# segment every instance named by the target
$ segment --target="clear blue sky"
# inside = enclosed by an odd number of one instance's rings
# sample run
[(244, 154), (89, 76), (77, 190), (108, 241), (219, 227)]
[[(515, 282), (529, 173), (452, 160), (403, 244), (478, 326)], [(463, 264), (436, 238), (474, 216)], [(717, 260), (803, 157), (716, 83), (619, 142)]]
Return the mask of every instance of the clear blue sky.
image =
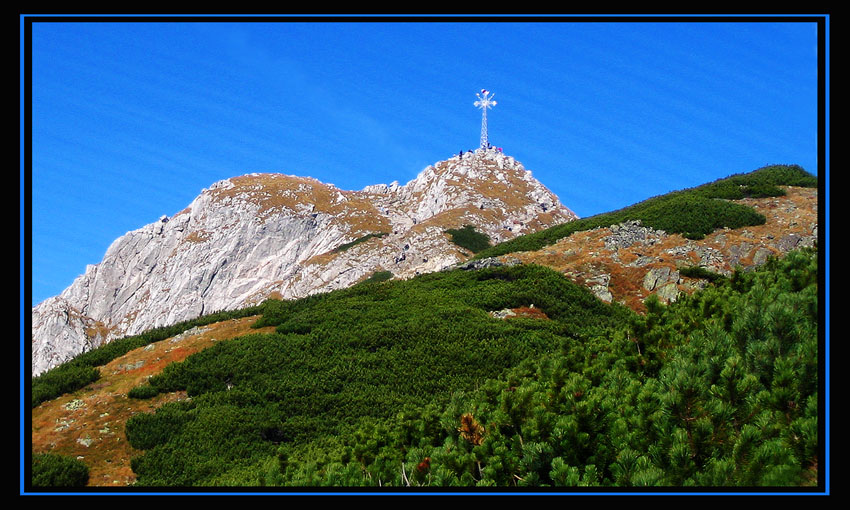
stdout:
[(34, 22), (32, 33), (32, 187), (31, 192), (32, 305), (61, 292), (90, 264), (99, 263), (113, 239), (167, 215), (174, 215), (214, 181), (251, 172), (276, 172), (314, 177), (346, 189), (412, 179), (426, 166), (478, 145), (481, 113), (472, 105), (480, 88), (494, 91), (498, 105), (488, 113), (490, 141), (521, 162), (579, 216), (587, 216), (624, 207), (649, 197), (775, 163), (798, 164), (817, 174), (817, 26), (811, 22), (704, 22), (698, 17), (685, 22), (646, 22), (639, 18), (623, 23), (552, 20), (545, 23), (513, 18), (511, 22), (456, 18), (439, 22), (264, 22), (159, 22), (153, 18), (143, 22)]

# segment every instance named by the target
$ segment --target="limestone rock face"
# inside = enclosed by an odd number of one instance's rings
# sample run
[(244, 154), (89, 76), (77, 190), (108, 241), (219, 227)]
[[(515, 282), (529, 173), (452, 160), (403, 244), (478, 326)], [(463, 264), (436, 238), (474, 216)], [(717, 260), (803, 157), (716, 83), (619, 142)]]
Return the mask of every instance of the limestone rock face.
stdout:
[(313, 179), (276, 174), (252, 174), (220, 181), (205, 190), (184, 210), (115, 239), (100, 264), (90, 266), (64, 292), (37, 305), (32, 311), (32, 368), (33, 376), (113, 339), (193, 318), (206, 313), (257, 304), (270, 297), (289, 299), (350, 286), (378, 271), (390, 271), (398, 279), (443, 269), (466, 260), (470, 254), (450, 242), (445, 230), (471, 224), (497, 242), (577, 218), (517, 161), (499, 152), (479, 150), (428, 166), (409, 184), (372, 185), (360, 191), (346, 191)]

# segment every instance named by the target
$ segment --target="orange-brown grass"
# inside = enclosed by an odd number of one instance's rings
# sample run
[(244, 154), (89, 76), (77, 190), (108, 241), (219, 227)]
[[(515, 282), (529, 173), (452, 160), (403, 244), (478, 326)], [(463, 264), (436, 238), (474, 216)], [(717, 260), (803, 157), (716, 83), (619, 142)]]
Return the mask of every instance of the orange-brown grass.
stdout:
[(516, 315), (514, 316), (508, 316), (507, 319), (518, 318), (529, 318), (536, 319), (549, 320), (549, 317), (541, 309), (523, 306), (511, 309)]
[(204, 327), (202, 332), (176, 341), (172, 338), (151, 344), (147, 347), (134, 350), (100, 367), (101, 378), (83, 389), (42, 404), (32, 410), (31, 436), (33, 453), (50, 452), (80, 458), (90, 469), (89, 486), (125, 486), (134, 483), (135, 477), (130, 466), (130, 459), (142, 453), (129, 446), (124, 433), (124, 423), (133, 415), (140, 412), (151, 412), (165, 403), (187, 399), (185, 392), (162, 394), (147, 400), (130, 399), (126, 395), (131, 389), (143, 383), (152, 375), (159, 373), (169, 363), (177, 362), (222, 340), (251, 333), (270, 332), (275, 328), (251, 329), (251, 325), (257, 320), (257, 316), (225, 321)]
[[(686, 266), (698, 265), (701, 258), (693, 251), (674, 256), (667, 251), (690, 243), (720, 251), (728, 257), (731, 250), (746, 244), (751, 247), (738, 261), (739, 266), (746, 267), (754, 264), (753, 258), (759, 248), (765, 248), (775, 255), (780, 255), (779, 250), (768, 245), (788, 234), (810, 235), (812, 225), (817, 225), (817, 190), (812, 188), (787, 187), (787, 196), (738, 200), (766, 216), (766, 224), (733, 230), (720, 229), (697, 241), (689, 241), (678, 235), (669, 235), (651, 244), (638, 243), (615, 251), (605, 248), (604, 238), (612, 234), (609, 228), (600, 228), (576, 233), (551, 245), (536, 251), (513, 253), (508, 256), (518, 258), (524, 263), (534, 263), (552, 268), (579, 284), (590, 287), (598, 283), (598, 276), (608, 275), (608, 289), (614, 300), (638, 312), (645, 312), (644, 300), (652, 292), (643, 288), (643, 279), (649, 268), (666, 266), (673, 270)], [(653, 257), (653, 263), (637, 267), (631, 265), (642, 256)], [(679, 285), (680, 291), (691, 292), (695, 286)], [(723, 267), (727, 271), (733, 271), (735, 267)]]
[(205, 242), (211, 238), (211, 233), (201, 230), (198, 231), (194, 231), (184, 238), (185, 242), (196, 243), (201, 243)]
[(220, 188), (210, 191), (219, 200), (226, 198), (241, 197), (259, 205), (258, 218), (263, 219), (274, 212), (286, 209), (300, 213), (302, 206), (313, 206), (313, 211), (327, 213), (339, 218), (344, 217), (354, 230), (363, 232), (386, 231), (389, 227), (389, 222), (362, 193), (358, 192), (341, 190), (312, 178), (269, 173), (231, 178), (232, 188)]

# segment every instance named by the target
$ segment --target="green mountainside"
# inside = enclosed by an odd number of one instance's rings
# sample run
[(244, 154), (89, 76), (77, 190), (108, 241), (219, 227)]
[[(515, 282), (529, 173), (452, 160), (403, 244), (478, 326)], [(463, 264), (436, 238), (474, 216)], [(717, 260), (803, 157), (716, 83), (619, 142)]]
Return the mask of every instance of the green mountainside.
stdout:
[[(434, 273), (408, 280), (375, 281), (294, 301), (269, 300), (254, 309), (229, 313), (235, 316), (262, 315), (255, 328), (275, 326), (275, 333), (257, 333), (221, 342), (168, 367), (129, 394), (142, 400), (166, 392), (187, 391), (190, 399), (165, 405), (155, 412), (135, 414), (125, 425), (127, 441), (143, 453), (131, 461), (139, 486), (206, 487), (242, 486), (447, 487), (647, 487), (801, 487), (818, 485), (821, 444), (819, 353), (818, 251), (807, 249), (770, 262), (754, 272), (735, 272), (731, 278), (715, 278), (706, 289), (666, 306), (651, 296), (644, 316), (618, 304), (606, 304), (556, 271), (532, 265)], [(632, 219), (697, 238), (721, 226), (733, 228), (765, 221), (751, 210), (728, 199), (781, 194), (780, 185), (817, 186), (817, 179), (798, 167), (774, 166), (646, 201), (623, 210), (565, 224), (479, 251), (477, 258), (536, 248), (582, 229)], [(33, 379), (32, 406), (97, 379), (96, 367), (132, 348), (165, 338), (163, 332), (116, 341)], [(169, 335), (210, 319), (203, 318), (168, 330)], [(506, 308), (520, 313), (509, 319), (498, 318)]]
[(522, 251), (536, 250), (552, 244), (575, 232), (613, 225), (630, 220), (640, 220), (646, 226), (672, 233), (677, 233), (692, 239), (700, 239), (717, 228), (737, 228), (764, 223), (765, 218), (751, 208), (730, 201), (749, 197), (758, 198), (783, 195), (784, 191), (778, 186), (818, 187), (818, 179), (797, 165), (772, 165), (744, 174), (738, 174), (697, 187), (665, 194), (619, 210), (576, 220), (513, 239), (476, 253), (476, 258), (484, 258)]

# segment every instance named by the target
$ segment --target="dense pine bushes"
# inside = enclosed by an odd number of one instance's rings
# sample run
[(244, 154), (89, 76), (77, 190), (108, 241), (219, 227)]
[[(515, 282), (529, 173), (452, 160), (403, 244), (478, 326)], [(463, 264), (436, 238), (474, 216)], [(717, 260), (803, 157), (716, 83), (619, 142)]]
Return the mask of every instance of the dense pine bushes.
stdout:
[[(421, 276), (413, 280), (366, 284), (298, 301), (269, 303), (260, 325), (277, 324), (277, 334), (257, 334), (222, 342), (167, 368), (148, 383), (161, 392), (187, 389), (192, 401), (168, 409), (158, 418), (138, 414), (126, 424), (129, 441), (148, 451), (133, 463), (141, 485), (224, 483), (234, 470), (245, 469), (276, 455), (278, 447), (312, 448), (352, 433), (363, 423), (387, 421), (404, 408), (420, 409), (434, 402), (447, 402), (452, 392), (472, 388), (529, 358), (555, 350), (565, 335), (606, 331), (633, 316), (629, 309), (604, 305), (584, 289), (569, 282), (557, 273), (538, 266), (468, 272), (459, 271)], [(490, 317), (487, 311), (533, 304), (555, 320), (501, 320)], [(249, 479), (237, 483), (257, 483), (256, 471)]]
[[(550, 270), (532, 266), (434, 274), (407, 281), (363, 285), (294, 302), (269, 302), (263, 324), (278, 324), (278, 334), (249, 336), (220, 343), (173, 366), (149, 382), (162, 391), (188, 389), (192, 402), (170, 405), (153, 415), (137, 415), (126, 424), (129, 441), (146, 452), (132, 463), (142, 485), (187, 485), (498, 486), (802, 486), (817, 483), (819, 451), (818, 312), (816, 252), (796, 252), (753, 273), (738, 273), (667, 307), (650, 298), (645, 316), (604, 304)], [(533, 304), (551, 319), (492, 319), (486, 311)]]
[(97, 368), (80, 363), (65, 363), (32, 379), (31, 396), (31, 406), (36, 407), (41, 403), (55, 398), (64, 394), (75, 391), (100, 378), (100, 373)]
[(473, 253), (477, 253), (490, 247), (490, 239), (488, 235), (477, 231), (473, 225), (464, 225), (464, 227), (459, 229), (449, 229), (445, 231), (450, 237), (450, 241), (459, 246)]
[(667, 307), (653, 303), (648, 314), (611, 335), (563, 341), (560, 350), (522, 364), (505, 378), (488, 381), (473, 393), (456, 393), (449, 405), (413, 414), (400, 413), (385, 424), (360, 428), (337, 457), (317, 466), (288, 458), (277, 481), (289, 484), (392, 486), (606, 486), (635, 487), (656, 486), (763, 487), (816, 485), (818, 472), (819, 448), (817, 345), (818, 312), (816, 254), (791, 253), (785, 261), (773, 261), (763, 272), (736, 275), (733, 279)]
[(31, 461), (31, 483), (33, 487), (42, 488), (65, 488), (84, 487), (89, 481), (89, 469), (83, 462), (71, 457), (47, 453), (33, 454)]

